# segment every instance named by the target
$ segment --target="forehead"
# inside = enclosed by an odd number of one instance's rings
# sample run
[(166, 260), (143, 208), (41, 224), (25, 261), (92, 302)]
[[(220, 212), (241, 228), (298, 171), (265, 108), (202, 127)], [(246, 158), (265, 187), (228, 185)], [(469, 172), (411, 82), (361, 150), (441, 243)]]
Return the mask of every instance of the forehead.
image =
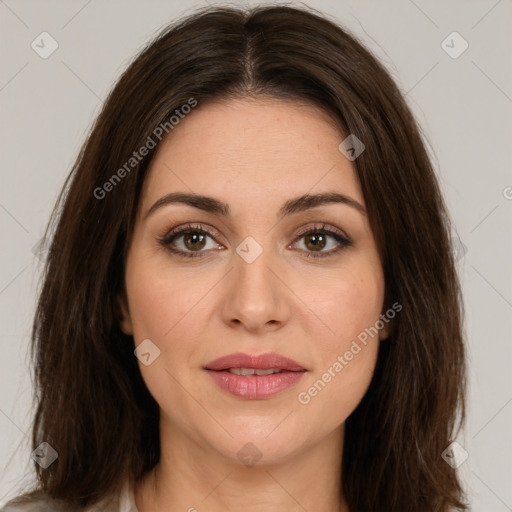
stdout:
[(269, 206), (274, 201), (281, 203), (291, 196), (335, 190), (364, 203), (354, 165), (337, 149), (344, 136), (336, 127), (334, 122), (324, 111), (311, 105), (273, 99), (234, 99), (199, 105), (179, 122), (161, 143), (148, 171), (142, 198), (144, 202), (153, 201), (166, 193), (176, 190), (199, 193), (216, 197), (236, 206), (249, 206), (249, 202), (259, 202), (260, 206)]

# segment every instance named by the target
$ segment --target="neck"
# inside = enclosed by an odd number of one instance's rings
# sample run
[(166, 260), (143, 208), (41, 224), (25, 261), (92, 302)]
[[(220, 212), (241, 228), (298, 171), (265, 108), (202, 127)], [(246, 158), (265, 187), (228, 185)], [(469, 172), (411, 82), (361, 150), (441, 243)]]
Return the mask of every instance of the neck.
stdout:
[(341, 427), (315, 445), (302, 449), (282, 460), (248, 466), (234, 458), (229, 458), (210, 447), (195, 442), (183, 432), (170, 428), (162, 438), (160, 463), (135, 487), (135, 499), (138, 512), (176, 512), (180, 511), (199, 512), (206, 509), (210, 512), (224, 512), (228, 510), (279, 512), (286, 510), (292, 512), (303, 512), (307, 510), (321, 510), (327, 512), (349, 512), (341, 491), (341, 458), (343, 446), (343, 428)]

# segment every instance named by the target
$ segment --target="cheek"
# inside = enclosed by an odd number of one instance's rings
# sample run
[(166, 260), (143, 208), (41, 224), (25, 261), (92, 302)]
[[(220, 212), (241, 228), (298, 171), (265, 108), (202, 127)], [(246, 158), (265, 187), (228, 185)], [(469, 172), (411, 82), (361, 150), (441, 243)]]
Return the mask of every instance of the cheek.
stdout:
[(142, 251), (139, 253), (133, 252), (132, 259), (128, 261), (126, 271), (126, 285), (135, 340), (139, 342), (145, 338), (154, 338), (155, 342), (164, 348), (166, 343), (179, 328), (181, 323), (188, 320), (203, 296), (205, 282), (183, 271), (173, 272), (161, 265), (160, 258), (155, 258), (150, 255), (146, 257)]
[(359, 337), (364, 338), (364, 333), (376, 324), (382, 311), (384, 289), (382, 276), (379, 270), (374, 271), (370, 265), (364, 271), (358, 272), (352, 272), (348, 275), (339, 279), (327, 282), (315, 300), (315, 311), (325, 325), (325, 335), (321, 337), (322, 345), (326, 353), (343, 352), (349, 348), (352, 341)]
[(184, 417), (198, 413), (187, 400), (187, 395), (180, 384), (183, 380), (183, 369), (190, 364), (194, 353), (198, 350), (200, 339), (194, 329), (200, 330), (197, 316), (200, 312), (200, 301), (205, 291), (197, 280), (190, 279), (185, 272), (170, 272), (168, 268), (163, 269), (158, 258), (146, 257), (143, 251), (137, 252), (133, 251), (131, 260), (127, 261), (126, 274), (126, 286), (132, 323), (135, 347), (148, 338), (160, 351), (158, 356), (147, 366), (140, 360), (138, 364), (141, 374), (150, 392), (162, 409), (169, 410), (175, 405), (180, 412), (179, 416)]
[(336, 329), (338, 333), (343, 334), (343, 340), (356, 338), (362, 332), (367, 328), (373, 326), (377, 321), (382, 308), (383, 298), (380, 287), (374, 280), (368, 279), (352, 283), (344, 284), (338, 292), (338, 302), (339, 306), (336, 318), (337, 318)]
[(139, 343), (142, 339), (149, 338), (160, 346), (167, 333), (172, 329), (174, 325), (183, 314), (182, 310), (183, 306), (183, 302), (178, 300), (177, 294), (172, 292), (165, 284), (150, 278), (145, 279), (143, 274), (138, 276), (132, 283), (127, 282), (127, 290), (130, 301), (130, 311), (134, 332), (134, 340)]
[(378, 322), (382, 309), (384, 289), (383, 278), (379, 267), (369, 263), (355, 272), (351, 272), (345, 279), (332, 280), (323, 287), (325, 299), (315, 299), (315, 311), (328, 328), (323, 330), (325, 334), (316, 340), (317, 364), (315, 370), (306, 384), (300, 389), (303, 393), (299, 398), (300, 404), (307, 405), (306, 410), (320, 414), (326, 410), (338, 411), (332, 417), (333, 424), (344, 421), (357, 405), (365, 394), (374, 372), (379, 347)]

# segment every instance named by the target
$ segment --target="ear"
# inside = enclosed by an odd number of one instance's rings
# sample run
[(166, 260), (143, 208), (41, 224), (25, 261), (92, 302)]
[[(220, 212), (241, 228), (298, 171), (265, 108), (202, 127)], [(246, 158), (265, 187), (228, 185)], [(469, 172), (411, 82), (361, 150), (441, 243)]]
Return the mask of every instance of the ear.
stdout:
[(379, 332), (379, 341), (387, 340), (393, 333), (396, 327), (396, 316), (402, 309), (401, 304), (397, 301), (392, 301), (396, 298), (392, 296), (387, 288), (386, 290), (381, 313), (379, 319), (383, 325)]
[(383, 323), (384, 323), (384, 327), (379, 331), (379, 341), (383, 341), (387, 339), (390, 335), (392, 331), (393, 325), (393, 321), (388, 319), (383, 315), (382, 314), (381, 318), (384, 318)]
[(119, 321), (119, 325), (122, 332), (127, 335), (133, 335), (133, 328), (131, 318), (127, 301), (125, 294), (122, 293), (117, 296), (116, 300), (117, 312), (117, 316)]

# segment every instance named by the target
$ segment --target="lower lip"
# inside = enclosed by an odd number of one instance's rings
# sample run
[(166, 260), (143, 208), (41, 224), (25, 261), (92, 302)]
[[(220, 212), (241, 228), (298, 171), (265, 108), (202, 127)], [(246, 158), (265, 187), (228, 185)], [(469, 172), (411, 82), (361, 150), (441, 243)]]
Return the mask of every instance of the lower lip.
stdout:
[(205, 370), (208, 372), (219, 387), (240, 398), (256, 400), (269, 398), (279, 393), (292, 386), (300, 380), (306, 371), (293, 372), (289, 371), (267, 375), (251, 375), (245, 376), (234, 374), (228, 371), (221, 371)]

